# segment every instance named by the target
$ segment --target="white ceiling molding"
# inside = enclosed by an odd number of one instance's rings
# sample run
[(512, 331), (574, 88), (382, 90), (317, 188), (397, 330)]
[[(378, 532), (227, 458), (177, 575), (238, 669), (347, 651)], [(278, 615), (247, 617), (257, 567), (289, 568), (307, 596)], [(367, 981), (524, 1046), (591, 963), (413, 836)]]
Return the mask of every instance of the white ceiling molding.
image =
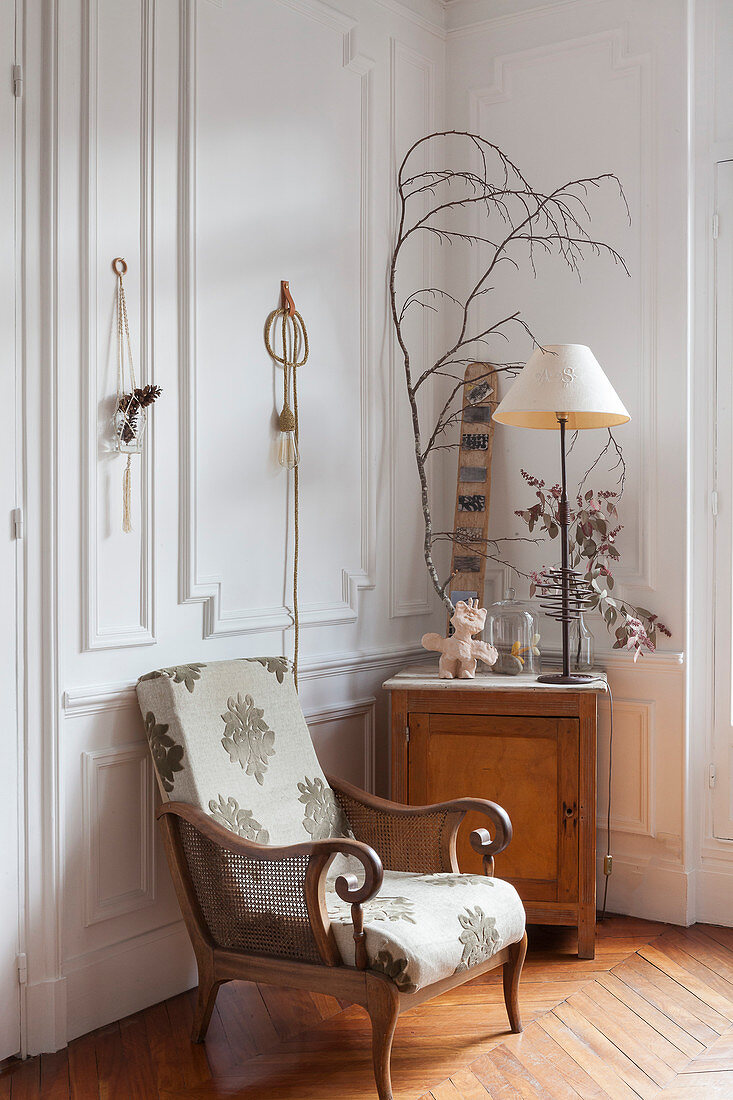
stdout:
[(373, 0), (377, 5), (405, 19), (444, 40), (446, 36), (446, 21), (447, 5), (450, 0), (406, 0)]
[(501, 27), (563, 13), (584, 5), (597, 4), (602, 0), (551, 0), (543, 4), (526, 3), (521, 0), (444, 0), (446, 7), (446, 39), (464, 37)]

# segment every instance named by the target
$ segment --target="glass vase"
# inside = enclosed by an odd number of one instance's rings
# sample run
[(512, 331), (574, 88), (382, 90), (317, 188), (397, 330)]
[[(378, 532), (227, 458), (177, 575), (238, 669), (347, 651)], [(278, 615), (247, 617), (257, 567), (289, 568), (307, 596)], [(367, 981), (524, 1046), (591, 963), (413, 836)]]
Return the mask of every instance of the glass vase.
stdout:
[(571, 672), (587, 673), (594, 668), (594, 637), (582, 614), (572, 620), (569, 626), (569, 662)]
[(491, 671), (500, 675), (536, 674), (539, 670), (540, 651), (539, 646), (540, 637), (537, 616), (526, 606), (515, 599), (515, 589), (507, 589), (503, 600), (497, 602), (488, 609), (485, 630), (485, 640), (497, 649), (498, 655), (496, 663), (491, 667)]
[(139, 406), (131, 414), (120, 407), (118, 402), (113, 417), (112, 426), (114, 449), (124, 454), (141, 454), (143, 447), (143, 440), (147, 419), (147, 409)]

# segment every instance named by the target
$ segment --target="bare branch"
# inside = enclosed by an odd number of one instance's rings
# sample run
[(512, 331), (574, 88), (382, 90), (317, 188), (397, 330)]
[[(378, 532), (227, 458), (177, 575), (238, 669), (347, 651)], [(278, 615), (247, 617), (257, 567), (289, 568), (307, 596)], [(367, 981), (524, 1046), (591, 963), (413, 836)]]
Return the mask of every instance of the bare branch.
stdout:
[[(536, 256), (555, 255), (578, 276), (585, 257), (607, 255), (628, 274), (624, 259), (614, 247), (590, 236), (590, 196), (605, 184), (616, 188), (628, 215), (628, 205), (618, 178), (610, 173), (570, 181), (547, 193), (534, 189), (516, 165), (500, 148), (478, 135), (462, 131), (442, 131), (419, 138), (408, 150), (398, 170), (398, 227), (389, 272), (390, 307), (397, 340), (403, 358), (407, 394), (410, 407), (424, 523), (424, 559), (434, 589), (449, 610), (453, 608), (447, 592), (452, 577), (440, 580), (432, 557), (434, 544), (442, 542), (463, 546), (452, 532), (433, 533), (429, 488), (425, 463), (431, 452), (456, 449), (460, 443), (438, 442), (460, 420), (461, 410), (453, 406), (465, 382), (454, 370), (476, 360), (467, 356), (470, 348), (480, 345), (490, 348), (497, 337), (505, 341), (517, 331), (538, 347), (540, 343), (518, 309), (498, 320), (476, 322), (473, 309), (479, 299), (490, 302), (497, 280), (493, 276), (508, 263), (517, 269), (523, 255), (536, 276)], [(439, 287), (427, 287), (410, 294), (397, 309), (397, 276), (399, 260), (406, 242), (421, 232), (455, 248), (478, 249), (482, 255), (481, 274), (463, 301)], [(447, 302), (460, 310), (458, 331), (446, 349), (413, 380), (410, 347), (402, 325), (412, 304), (438, 313)], [(450, 379), (449, 394), (424, 447), (416, 392), (428, 379)], [(418, 151), (428, 156), (444, 144), (468, 158), (454, 169), (428, 167), (410, 171)], [(486, 540), (478, 549), (492, 560), (523, 574), (498, 554), (498, 543), (524, 540)], [(613, 449), (622, 492), (625, 479), (625, 465), (621, 451), (611, 433), (602, 455)], [(515, 373), (522, 366), (521, 360), (487, 364), (487, 373)], [(481, 228), (466, 228), (452, 218), (473, 212), (481, 217)]]
[(626, 476), (626, 465), (622, 450), (609, 427), (608, 432), (608, 439), (598, 455), (591, 465), (586, 471), (578, 486), (578, 494), (582, 493), (583, 488), (589, 476), (592, 472), (599, 464), (604, 455), (613, 449), (616, 456), (616, 462), (610, 466), (611, 470), (621, 469), (617, 483), (620, 487), (618, 497), (619, 501), (624, 491)]
[[(460, 539), (453, 533), (446, 533), (432, 537), (434, 542), (446, 541), (452, 543), (464, 550), (469, 549), (477, 555), (504, 567), (511, 569), (519, 576), (530, 579), (530, 575), (520, 569), (512, 563), (496, 554), (489, 553), (488, 551), (479, 549), (476, 543), (464, 541)], [(445, 583), (444, 589), (455, 574), (455, 570)]]

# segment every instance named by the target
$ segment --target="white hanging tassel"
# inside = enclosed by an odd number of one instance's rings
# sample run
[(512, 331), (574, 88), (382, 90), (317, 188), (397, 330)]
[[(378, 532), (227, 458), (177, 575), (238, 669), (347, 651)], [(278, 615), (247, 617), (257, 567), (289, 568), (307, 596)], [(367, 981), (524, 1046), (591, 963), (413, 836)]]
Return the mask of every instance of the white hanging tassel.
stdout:
[(124, 534), (132, 531), (131, 502), (131, 455), (128, 453), (126, 467), (123, 474), (123, 521), (122, 525)]

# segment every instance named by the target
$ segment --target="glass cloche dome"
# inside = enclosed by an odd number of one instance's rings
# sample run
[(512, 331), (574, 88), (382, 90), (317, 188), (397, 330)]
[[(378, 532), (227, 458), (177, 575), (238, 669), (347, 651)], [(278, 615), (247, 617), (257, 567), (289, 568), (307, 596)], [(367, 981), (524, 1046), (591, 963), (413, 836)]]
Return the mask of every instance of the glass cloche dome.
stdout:
[(540, 659), (538, 618), (530, 608), (516, 600), (514, 588), (505, 590), (505, 598), (488, 608), (485, 630), (485, 641), (496, 648), (498, 655), (497, 661), (492, 667), (492, 672), (505, 675), (517, 675), (521, 673), (539, 674)]

